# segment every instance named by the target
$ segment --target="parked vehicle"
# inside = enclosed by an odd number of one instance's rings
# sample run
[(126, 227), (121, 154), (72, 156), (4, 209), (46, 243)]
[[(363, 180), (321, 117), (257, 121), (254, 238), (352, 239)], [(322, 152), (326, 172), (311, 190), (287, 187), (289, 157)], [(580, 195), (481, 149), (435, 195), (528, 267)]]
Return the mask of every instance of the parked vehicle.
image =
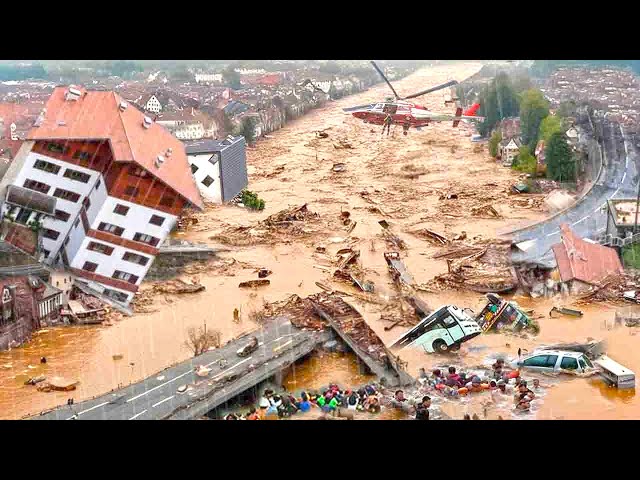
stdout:
[(538, 350), (511, 362), (511, 367), (515, 369), (526, 369), (531, 371), (548, 372), (558, 372), (562, 370), (570, 370), (582, 373), (586, 372), (591, 369), (595, 368), (593, 364), (585, 354), (581, 352), (556, 350)]
[(500, 330), (507, 327), (514, 331), (518, 331), (530, 325), (531, 320), (516, 302), (506, 300), (494, 293), (486, 294), (488, 301), (482, 310), (476, 317), (476, 321), (480, 326), (483, 332), (486, 332), (493, 328)]
[(417, 325), (404, 334), (391, 345), (390, 350), (396, 351), (409, 346), (422, 346), (426, 352), (432, 353), (437, 352), (441, 353), (459, 350), (461, 344), (481, 334), (481, 330), (478, 324), (464, 311), (453, 305), (445, 305), (426, 317)]
[(603, 356), (593, 362), (600, 370), (601, 376), (610, 384), (620, 389), (635, 388), (635, 376), (634, 372), (619, 364), (607, 356)]

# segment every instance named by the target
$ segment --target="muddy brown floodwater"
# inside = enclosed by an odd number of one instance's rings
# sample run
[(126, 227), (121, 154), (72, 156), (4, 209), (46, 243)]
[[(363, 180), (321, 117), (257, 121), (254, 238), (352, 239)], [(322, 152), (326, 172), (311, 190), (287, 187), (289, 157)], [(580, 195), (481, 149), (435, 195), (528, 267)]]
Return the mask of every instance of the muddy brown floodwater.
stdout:
[[(251, 226), (282, 209), (307, 203), (310, 211), (319, 213), (318, 221), (294, 236), (262, 237), (248, 233), (242, 246), (227, 245), (217, 258), (189, 266), (181, 278), (188, 281), (194, 277), (207, 287), (205, 292), (189, 295), (151, 294), (153, 282), (144, 282), (141, 291), (154, 296), (144, 312), (106, 326), (54, 328), (36, 335), (28, 345), (0, 354), (0, 418), (17, 418), (65, 403), (70, 395), (76, 402), (140, 380), (191, 356), (184, 344), (188, 327), (204, 326), (221, 331), (223, 342), (258, 326), (251, 320), (266, 302), (282, 301), (293, 294), (304, 296), (319, 292), (316, 281), (331, 284), (332, 255), (346, 245), (360, 250), (360, 263), (382, 300), (395, 292), (382, 254), (391, 248), (384, 241), (378, 221), (384, 219), (407, 244), (402, 258), (419, 285), (448, 270), (445, 260), (430, 258), (439, 248), (410, 232), (427, 227), (448, 237), (466, 232), (468, 239), (491, 239), (504, 229), (544, 218), (548, 213), (527, 201), (535, 196), (509, 195), (509, 188), (519, 177), (490, 158), (485, 145), (472, 143), (468, 124), (454, 130), (447, 122), (404, 136), (397, 130), (389, 137), (380, 135), (381, 128), (364, 124), (341, 110), (345, 107), (370, 102), (388, 96), (387, 86), (382, 85), (332, 103), (288, 124), (248, 150), (249, 187), (267, 202), (264, 212), (254, 213), (235, 206), (208, 206), (197, 224), (178, 234), (178, 238), (213, 243), (209, 238), (235, 227)], [(546, 318), (540, 319), (541, 334), (532, 341), (504, 335), (483, 335), (464, 345), (459, 353), (446, 358), (417, 351), (401, 353), (413, 374), (437, 364), (475, 365), (498, 353), (514, 356), (519, 346), (530, 350), (539, 343), (582, 340), (588, 337), (608, 339), (610, 356), (630, 368), (640, 372), (640, 356), (634, 331), (625, 327), (608, 330), (604, 322), (613, 323), (614, 308), (601, 305), (589, 306), (581, 319), (547, 318), (553, 300), (517, 299)], [(598, 381), (579, 379), (553, 379), (530, 418), (640, 418), (640, 404), (633, 392), (624, 394), (602, 386)], [(410, 92), (454, 78), (460, 81), (480, 70), (477, 62), (425, 68), (395, 84), (399, 92)], [(70, 394), (41, 393), (23, 383), (28, 377), (42, 374), (79, 380), (78, 389)], [(483, 297), (479, 293), (445, 290), (419, 295), (433, 307), (449, 303), (478, 310)], [(381, 306), (346, 297), (387, 344), (403, 333), (400, 327), (385, 332)], [(486, 399), (480, 395), (441, 407), (455, 419), (468, 412), (478, 413)], [(255, 290), (238, 289), (238, 282), (257, 278), (256, 270), (262, 266), (272, 270), (271, 285)], [(433, 111), (449, 111), (438, 93), (418, 99)], [(496, 219), (473, 216), (471, 208), (491, 204), (500, 215)], [(350, 233), (338, 220), (342, 211), (348, 210), (357, 226)], [(233, 308), (241, 309), (241, 323), (233, 323)], [(334, 163), (345, 163), (345, 169), (338, 173), (331, 171)], [(354, 148), (342, 149), (333, 147), (342, 139)], [(352, 286), (334, 283), (341, 290), (355, 292)], [(494, 406), (488, 416), (493, 419), (502, 406)], [(325, 130), (328, 138), (315, 138), (317, 130)], [(318, 245), (326, 246), (326, 255), (315, 252)], [(48, 363), (39, 365), (40, 356), (47, 356)], [(446, 199), (447, 194), (456, 194), (458, 198)], [(325, 375), (316, 374), (321, 384)]]

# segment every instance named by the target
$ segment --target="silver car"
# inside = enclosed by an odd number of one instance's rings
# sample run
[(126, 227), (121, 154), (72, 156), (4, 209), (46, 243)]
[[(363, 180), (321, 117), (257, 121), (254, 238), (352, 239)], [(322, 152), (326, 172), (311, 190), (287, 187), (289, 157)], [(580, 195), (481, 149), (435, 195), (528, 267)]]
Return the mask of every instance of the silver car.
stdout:
[(574, 370), (579, 372), (583, 372), (594, 367), (592, 363), (583, 353), (579, 352), (552, 350), (539, 350), (511, 362), (511, 366), (516, 369), (526, 369), (531, 371), (550, 372), (565, 370)]

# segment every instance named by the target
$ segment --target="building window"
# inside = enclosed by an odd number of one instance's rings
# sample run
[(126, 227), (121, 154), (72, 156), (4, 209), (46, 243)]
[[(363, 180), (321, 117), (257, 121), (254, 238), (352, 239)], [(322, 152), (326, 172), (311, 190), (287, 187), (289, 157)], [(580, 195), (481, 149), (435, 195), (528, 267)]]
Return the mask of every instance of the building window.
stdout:
[(43, 228), (43, 236), (48, 239), (55, 240), (59, 237), (60, 233), (54, 230), (46, 228)]
[(149, 221), (149, 223), (150, 223), (157, 226), (161, 226), (163, 223), (165, 219), (166, 218), (156, 215), (152, 215)]
[(89, 197), (85, 197), (82, 203), (86, 210), (88, 210), (90, 207), (91, 203)]
[(23, 187), (29, 189), (45, 194), (47, 194), (51, 187), (48, 185), (41, 182), (36, 181), (34, 180), (28, 179), (24, 181)]
[(111, 255), (114, 249), (114, 248), (107, 245), (91, 241), (93, 242), (90, 242), (87, 248), (88, 250), (93, 251), (109, 256)]
[(98, 266), (98, 264), (92, 262), (86, 261), (83, 266), (82, 269), (90, 272), (95, 272)]
[(74, 151), (73, 157), (74, 159), (78, 159), (82, 161), (85, 161), (90, 159), (91, 155), (89, 152), (80, 151), (76, 151), (75, 153)]
[(129, 296), (125, 293), (114, 290), (108, 289), (104, 289), (103, 294), (117, 301), (123, 302), (127, 301)]
[(84, 183), (88, 183), (91, 177), (90, 175), (82, 172), (70, 169), (67, 168), (64, 173), (63, 176), (72, 180), (78, 181)]
[(78, 217), (74, 223), (74, 228), (77, 228), (79, 224), (80, 220)]
[(147, 171), (142, 168), (135, 166), (131, 166), (129, 170), (129, 174), (133, 176), (140, 177), (142, 178), (147, 177), (148, 174)]
[(139, 278), (138, 276), (125, 272), (117, 270), (113, 274), (112, 278), (118, 279), (121, 280), (126, 281), (132, 284), (135, 284)]
[(113, 211), (114, 213), (125, 216), (129, 210), (130, 207), (125, 206), (120, 204), (117, 204)]
[(80, 198), (80, 195), (74, 192), (73, 192), (59, 188), (57, 188), (54, 192), (53, 196), (64, 200), (70, 201), (74, 203), (77, 203)]
[(160, 205), (164, 206), (171, 207), (174, 205), (175, 200), (173, 196), (167, 195), (163, 195), (163, 196), (160, 201)]
[(100, 186), (101, 184), (101, 181), (99, 177), (96, 182), (95, 187), (96, 191)]
[(70, 218), (70, 214), (66, 212), (59, 210), (58, 211), (56, 208), (54, 217), (57, 221), (58, 220), (65, 222)]
[(70, 241), (70, 237), (67, 237), (63, 243), (63, 247), (66, 247)]
[(207, 160), (213, 165), (214, 165), (218, 162), (219, 156), (219, 154), (215, 153)]
[(144, 243), (154, 246), (155, 246), (159, 243), (159, 239), (150, 235), (145, 234), (137, 232), (132, 240)]
[(136, 187), (132, 186), (126, 186), (124, 194), (130, 196), (135, 197), (138, 195), (139, 191), (140, 190)]
[(114, 234), (115, 235), (120, 236), (124, 233), (124, 229), (118, 226), (111, 224), (103, 222), (101, 222), (98, 227), (98, 230)]
[(33, 168), (41, 170), (49, 173), (56, 174), (58, 173), (61, 168), (61, 167), (52, 163), (44, 161), (45, 160), (38, 160), (34, 163)]
[(215, 180), (211, 177), (207, 175), (202, 181), (201, 183), (207, 187), (209, 187), (214, 181)]
[(130, 252), (125, 252), (125, 253), (122, 258), (123, 260), (138, 264), (144, 266), (146, 266), (150, 258)]
[(45, 259), (49, 257), (50, 253), (50, 251), (45, 249), (42, 250), (42, 251), (44, 255), (44, 257)]
[(191, 168), (192, 174), (195, 174), (199, 169), (199, 167), (197, 165), (193, 164), (191, 164)]
[(63, 145), (56, 143), (50, 142), (52, 143), (48, 143), (47, 148), (47, 150), (53, 152), (58, 153), (62, 153), (64, 154), (69, 149)]

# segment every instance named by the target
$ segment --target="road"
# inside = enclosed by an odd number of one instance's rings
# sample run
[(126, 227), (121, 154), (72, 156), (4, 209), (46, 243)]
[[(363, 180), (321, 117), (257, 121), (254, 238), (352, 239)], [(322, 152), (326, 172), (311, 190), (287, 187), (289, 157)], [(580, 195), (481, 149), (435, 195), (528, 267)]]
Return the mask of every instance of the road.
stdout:
[(591, 191), (572, 208), (558, 216), (550, 218), (546, 221), (512, 234), (513, 242), (517, 244), (523, 242), (527, 251), (516, 251), (512, 257), (514, 262), (534, 262), (549, 266), (555, 265), (555, 260), (550, 246), (560, 241), (560, 232), (559, 228), (562, 223), (567, 223), (576, 234), (584, 238), (594, 239), (605, 232), (607, 217), (606, 210), (607, 200), (615, 198), (634, 198), (637, 194), (638, 164), (638, 152), (625, 131), (618, 123), (611, 122), (604, 126), (604, 165), (602, 174)]
[[(288, 364), (313, 350), (318, 343), (327, 339), (330, 334), (306, 331), (293, 327), (287, 318), (279, 317), (255, 334), (258, 338), (260, 347), (247, 358), (238, 357), (236, 351), (248, 342), (249, 336), (238, 339), (222, 347), (165, 370), (133, 385), (72, 406), (60, 407), (32, 419), (59, 420), (146, 420), (172, 418), (198, 418), (210, 410), (272, 375)], [(212, 369), (207, 378), (195, 376), (195, 369), (202, 364)], [(238, 378), (225, 384), (224, 379), (228, 374), (237, 374)], [(224, 370), (217, 365), (221, 358), (229, 362)], [(182, 386), (188, 386), (187, 390), (181, 393), (177, 390)], [(255, 365), (255, 369), (250, 369), (250, 365)]]

